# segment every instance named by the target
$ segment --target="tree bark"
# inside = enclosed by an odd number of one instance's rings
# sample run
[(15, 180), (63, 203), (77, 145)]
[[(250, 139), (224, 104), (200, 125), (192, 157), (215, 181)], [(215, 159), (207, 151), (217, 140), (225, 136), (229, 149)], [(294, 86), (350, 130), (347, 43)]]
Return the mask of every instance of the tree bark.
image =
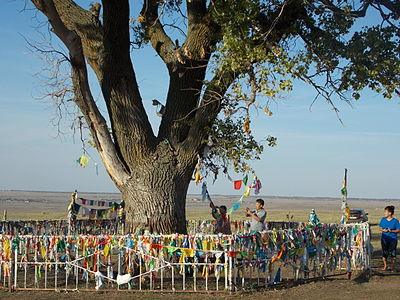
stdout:
[(161, 142), (156, 152), (152, 154), (145, 160), (138, 162), (137, 166), (132, 170), (132, 176), (124, 185), (120, 187), (122, 198), (125, 202), (126, 220), (126, 224), (125, 228), (127, 233), (147, 230), (154, 233), (186, 233), (186, 215), (185, 210), (186, 196), (196, 162), (196, 157), (183, 152), (179, 154), (177, 150), (172, 149), (171, 145), (166, 142)]

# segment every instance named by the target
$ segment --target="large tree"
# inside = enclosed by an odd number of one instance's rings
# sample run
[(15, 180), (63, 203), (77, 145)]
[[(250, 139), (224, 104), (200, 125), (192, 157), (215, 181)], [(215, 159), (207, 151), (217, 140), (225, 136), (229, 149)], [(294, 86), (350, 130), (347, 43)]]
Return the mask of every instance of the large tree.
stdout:
[[(263, 149), (250, 134), (250, 111), (252, 107), (264, 109), (269, 114), (268, 105), (257, 99), (272, 99), (292, 89), (292, 80), (302, 80), (315, 87), (316, 93), (335, 108), (334, 98), (345, 100), (359, 97), (358, 92), (367, 86), (389, 98), (398, 91), (400, 69), (399, 56), (399, 2), (391, 0), (185, 0), (104, 0), (85, 8), (70, 0), (31, 0), (34, 5), (47, 19), (52, 32), (62, 41), (68, 51), (67, 60), (71, 67), (70, 79), (72, 84), (73, 100), (83, 116), (93, 142), (109, 174), (126, 202), (127, 230), (131, 231), (138, 227), (155, 232), (186, 232), (185, 201), (188, 188), (197, 164), (203, 163), (217, 175), (219, 166), (227, 167), (227, 161), (231, 161), (236, 170), (248, 169), (242, 158), (256, 158)], [(144, 107), (131, 57), (131, 50), (150, 44), (165, 64), (169, 77), (169, 87), (161, 114), (162, 119), (157, 133), (153, 131)], [(107, 110), (107, 116), (102, 115), (93, 97), (89, 83), (87, 65), (91, 67), (97, 78)], [(372, 13), (375, 23), (361, 28), (357, 20), (365, 18)], [(268, 143), (274, 144), (273, 137)]]

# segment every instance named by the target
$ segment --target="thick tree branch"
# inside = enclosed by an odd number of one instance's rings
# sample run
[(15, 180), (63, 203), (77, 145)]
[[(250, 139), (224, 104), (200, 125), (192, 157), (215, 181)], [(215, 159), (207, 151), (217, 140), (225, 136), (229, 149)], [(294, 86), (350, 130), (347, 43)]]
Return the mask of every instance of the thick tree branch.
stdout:
[(192, 0), (187, 2), (188, 26), (188, 33), (185, 41), (180, 50), (180, 59), (185, 63), (186, 59), (203, 62), (207, 62), (210, 55), (210, 48), (218, 42), (215, 38), (217, 32), (219, 28), (213, 21), (210, 14), (207, 10), (206, 4), (206, 0)]
[(211, 47), (215, 45), (217, 41), (215, 37), (219, 28), (213, 21), (207, 10), (206, 4), (206, 0), (191, 0), (186, 3), (187, 7), (188, 21), (188, 33), (183, 45), (174, 51), (175, 60), (170, 71), (170, 82), (165, 111), (159, 130), (159, 137), (167, 138), (176, 145), (183, 141), (187, 136), (194, 113), (199, 101), (208, 63), (211, 53)]
[(397, 17), (395, 18), (400, 18), (400, 3), (399, 1), (395, 1), (393, 2), (389, 0), (374, 0), (376, 1), (372, 1), (378, 5), (379, 5), (383, 6), (390, 11)]
[(129, 15), (129, 0), (123, 0), (117, 1), (109, 0), (103, 0), (104, 40), (104, 48), (106, 54), (102, 65), (103, 77), (101, 84), (103, 95), (107, 105), (112, 125), (114, 140), (130, 168), (134, 167), (137, 161), (149, 154), (149, 151), (155, 148), (156, 140), (141, 99), (135, 73), (132, 64), (130, 56)]
[(188, 24), (193, 26), (202, 22), (203, 21), (203, 17), (206, 15), (207, 11), (206, 0), (188, 0), (186, 1), (188, 20)]
[(98, 151), (103, 161), (107, 171), (118, 187), (128, 180), (129, 175), (124, 166), (124, 164), (117, 153), (108, 130), (106, 122), (100, 113), (97, 107), (90, 91), (88, 80), (86, 65), (84, 57), (82, 45), (79, 37), (75, 32), (68, 29), (62, 21), (52, 0), (32, 0), (35, 6), (46, 15), (51, 25), (54, 32), (66, 46), (69, 52), (70, 60), (72, 67), (72, 77), (75, 93), (75, 101), (78, 106), (84, 115), (93, 137)]
[(364, 17), (369, 6), (373, 0), (367, 0), (363, 1), (363, 6), (358, 10), (352, 11), (350, 12), (342, 10), (341, 8), (335, 5), (332, 1), (328, 0), (320, 0), (323, 5), (328, 9), (334, 13), (338, 14), (347, 15), (357, 18)]
[(216, 73), (208, 85), (205, 91), (200, 104), (195, 113), (195, 115), (186, 139), (182, 145), (182, 148), (189, 152), (192, 151), (198, 153), (201, 151), (202, 144), (206, 137), (207, 131), (215, 121), (222, 108), (222, 101), (226, 92), (239, 74), (235, 73), (231, 70), (224, 70)]
[(142, 18), (141, 24), (152, 45), (152, 46), (167, 65), (168, 67), (175, 60), (173, 56), (173, 52), (174, 44), (168, 35), (166, 34), (160, 21), (160, 17), (158, 13), (158, 9), (160, 2), (157, 0), (144, 0), (143, 8), (140, 14)]
[[(80, 37), (84, 55), (90, 65), (101, 82), (102, 76), (101, 67), (102, 59), (104, 54), (103, 43), (103, 30), (98, 17), (90, 11), (84, 9), (78, 5), (72, 0), (53, 0), (54, 5), (61, 20), (64, 25), (68, 30), (73, 31)], [(31, 0), (34, 2), (38, 2), (38, 0)]]

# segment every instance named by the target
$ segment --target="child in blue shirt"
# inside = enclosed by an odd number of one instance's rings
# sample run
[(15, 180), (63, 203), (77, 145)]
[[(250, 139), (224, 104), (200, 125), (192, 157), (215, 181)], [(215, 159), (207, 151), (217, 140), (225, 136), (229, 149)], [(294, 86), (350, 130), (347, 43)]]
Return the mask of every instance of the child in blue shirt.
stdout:
[(382, 233), (381, 243), (382, 247), (382, 257), (384, 266), (382, 270), (387, 270), (387, 261), (388, 257), (392, 259), (392, 271), (396, 270), (395, 269), (396, 257), (397, 239), (397, 235), (400, 231), (400, 225), (399, 220), (393, 217), (394, 211), (394, 206), (386, 206), (384, 212), (384, 216), (381, 220), (379, 224), (379, 228)]

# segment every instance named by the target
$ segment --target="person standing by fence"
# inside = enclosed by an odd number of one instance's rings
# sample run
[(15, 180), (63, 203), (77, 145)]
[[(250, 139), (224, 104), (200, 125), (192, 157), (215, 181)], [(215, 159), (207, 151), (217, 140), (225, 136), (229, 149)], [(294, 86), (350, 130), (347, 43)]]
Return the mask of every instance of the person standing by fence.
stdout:
[(266, 212), (264, 209), (264, 200), (262, 199), (257, 199), (256, 202), (255, 206), (256, 210), (250, 211), (250, 209), (246, 207), (246, 216), (252, 218), (250, 224), (250, 231), (253, 232), (259, 232), (265, 229), (265, 224), (264, 224), (266, 217)]
[(384, 266), (382, 270), (388, 270), (387, 263), (388, 258), (391, 258), (392, 262), (392, 266), (391, 270), (395, 272), (396, 257), (397, 239), (397, 235), (400, 231), (400, 225), (398, 219), (393, 217), (394, 211), (394, 206), (386, 206), (384, 212), (384, 216), (381, 220), (379, 224), (379, 228), (382, 233), (381, 243), (382, 247), (382, 258)]

